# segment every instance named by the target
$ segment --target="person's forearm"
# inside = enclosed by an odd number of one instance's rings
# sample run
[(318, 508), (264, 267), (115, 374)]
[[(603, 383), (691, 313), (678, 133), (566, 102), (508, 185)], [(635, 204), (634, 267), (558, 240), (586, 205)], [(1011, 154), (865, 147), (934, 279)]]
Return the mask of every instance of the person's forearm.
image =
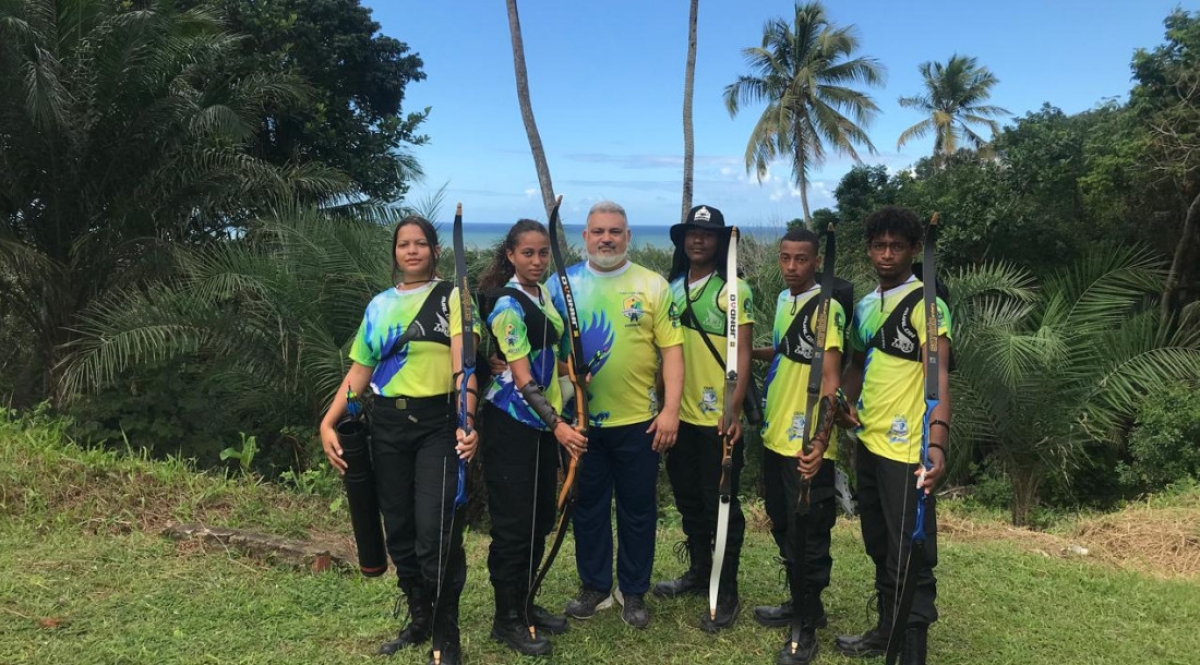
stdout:
[(863, 355), (857, 352), (852, 354), (848, 369), (842, 379), (841, 383), (841, 387), (848, 400), (853, 404), (857, 402), (862, 391), (864, 370), (864, 362)]
[(775, 352), (774, 348), (770, 346), (762, 347), (753, 348), (751, 352), (751, 358), (756, 361), (761, 361), (768, 362), (772, 360)]
[(679, 413), (681, 403), (684, 378), (684, 368), (682, 346), (674, 346), (661, 349), (662, 359), (662, 369), (664, 384), (664, 391), (663, 410), (675, 414)]

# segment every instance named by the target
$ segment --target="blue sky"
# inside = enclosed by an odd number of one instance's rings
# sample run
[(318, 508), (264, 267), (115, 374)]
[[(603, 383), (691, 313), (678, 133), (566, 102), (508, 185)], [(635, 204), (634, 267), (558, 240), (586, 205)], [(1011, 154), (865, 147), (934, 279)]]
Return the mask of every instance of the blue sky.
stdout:
[[(533, 107), (557, 192), (564, 195), (564, 221), (581, 223), (590, 204), (609, 198), (627, 207), (631, 224), (668, 225), (679, 221), (682, 171), (682, 94), (689, 4), (687, 0), (604, 0), (600, 2), (525, 0), (519, 3)], [(992, 101), (1019, 116), (1049, 102), (1069, 113), (1085, 110), (1109, 98), (1125, 98), (1131, 86), (1129, 62), (1136, 47), (1152, 48), (1163, 41), (1162, 21), (1178, 0), (1009, 0), (1005, 2), (954, 3), (925, 0), (844, 0), (825, 4), (834, 23), (856, 25), (864, 54), (877, 58), (886, 68), (886, 86), (870, 91), (882, 111), (868, 129), (879, 154), (865, 159), (901, 170), (931, 150), (932, 138), (895, 149), (897, 135), (922, 117), (898, 106), (897, 97), (922, 92), (917, 66), (925, 60), (945, 60), (955, 53), (975, 56), (1001, 79)], [(422, 128), (431, 142), (414, 150), (427, 175), (408, 195), (418, 200), (448, 182), (444, 214), (462, 200), (466, 218), (481, 222), (509, 222), (521, 217), (543, 218), (537, 181), (517, 103), (505, 3), (501, 0), (403, 3), (365, 0), (385, 33), (405, 42), (423, 58), (428, 79), (408, 87), (405, 109), (433, 108)], [(777, 224), (802, 215), (787, 163), (775, 164), (761, 184), (744, 170), (746, 139), (762, 107), (748, 106), (731, 119), (721, 99), (724, 87), (745, 71), (741, 48), (758, 45), (767, 19), (792, 15), (794, 3), (780, 0), (700, 1), (694, 108), (696, 169), (694, 202), (716, 205), (733, 224)], [(832, 191), (852, 161), (835, 156), (811, 175), (810, 208), (833, 206)]]

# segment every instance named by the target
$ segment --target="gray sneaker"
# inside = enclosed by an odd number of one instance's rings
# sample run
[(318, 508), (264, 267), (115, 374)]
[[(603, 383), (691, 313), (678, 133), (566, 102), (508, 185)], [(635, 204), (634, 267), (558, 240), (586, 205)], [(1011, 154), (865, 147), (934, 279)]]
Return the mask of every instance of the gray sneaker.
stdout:
[(644, 629), (648, 627), (650, 619), (648, 609), (644, 601), (644, 594), (630, 594), (627, 596), (623, 596), (618, 588), (615, 593), (616, 601), (621, 604), (623, 608), (622, 613), (622, 620), (629, 626), (640, 629)]
[(578, 596), (566, 605), (564, 613), (572, 618), (584, 620), (592, 618), (598, 610), (610, 608), (613, 603), (613, 598), (608, 592), (582, 587)]

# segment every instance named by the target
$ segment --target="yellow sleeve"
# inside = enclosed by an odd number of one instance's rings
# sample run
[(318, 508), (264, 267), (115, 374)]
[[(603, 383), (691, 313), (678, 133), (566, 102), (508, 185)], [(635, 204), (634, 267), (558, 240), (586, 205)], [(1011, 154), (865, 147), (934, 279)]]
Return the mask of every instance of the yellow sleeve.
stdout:
[(658, 275), (654, 309), (654, 335), (656, 345), (660, 348), (683, 345), (684, 335), (681, 326), (679, 310), (673, 299), (668, 282)]

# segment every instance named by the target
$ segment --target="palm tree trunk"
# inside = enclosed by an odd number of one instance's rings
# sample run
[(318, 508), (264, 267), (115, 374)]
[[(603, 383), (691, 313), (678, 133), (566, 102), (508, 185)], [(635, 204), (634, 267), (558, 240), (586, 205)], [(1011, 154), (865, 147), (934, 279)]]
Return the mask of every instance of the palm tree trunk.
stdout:
[(807, 187), (808, 183), (806, 170), (807, 162), (800, 130), (798, 126), (794, 131), (793, 141), (794, 151), (794, 166), (797, 184), (800, 194), (805, 227), (815, 232), (809, 208), (807, 194)]
[(548, 219), (554, 205), (555, 195), (544, 150), (532, 111), (523, 43), (516, 0), (506, 0), (512, 47), (518, 98), (522, 117), (529, 142)]
[(683, 187), (681, 220), (685, 219), (692, 206), (693, 192), (694, 165), (693, 102), (695, 68), (697, 45), (697, 32), (698, 0), (691, 0), (690, 6), (688, 48), (685, 71), (683, 111), (684, 155)]
[(1197, 225), (1197, 219), (1200, 215), (1200, 191), (1197, 191), (1186, 213), (1180, 240), (1176, 246), (1171, 265), (1165, 283), (1160, 305), (1162, 318), (1165, 322), (1172, 313), (1180, 279), (1180, 273)]
[(1036, 470), (1022, 467), (1015, 467), (1010, 470), (1009, 475), (1013, 490), (1011, 513), (1012, 524), (1019, 527), (1028, 526), (1033, 509), (1037, 502), (1037, 495), (1040, 483)]

